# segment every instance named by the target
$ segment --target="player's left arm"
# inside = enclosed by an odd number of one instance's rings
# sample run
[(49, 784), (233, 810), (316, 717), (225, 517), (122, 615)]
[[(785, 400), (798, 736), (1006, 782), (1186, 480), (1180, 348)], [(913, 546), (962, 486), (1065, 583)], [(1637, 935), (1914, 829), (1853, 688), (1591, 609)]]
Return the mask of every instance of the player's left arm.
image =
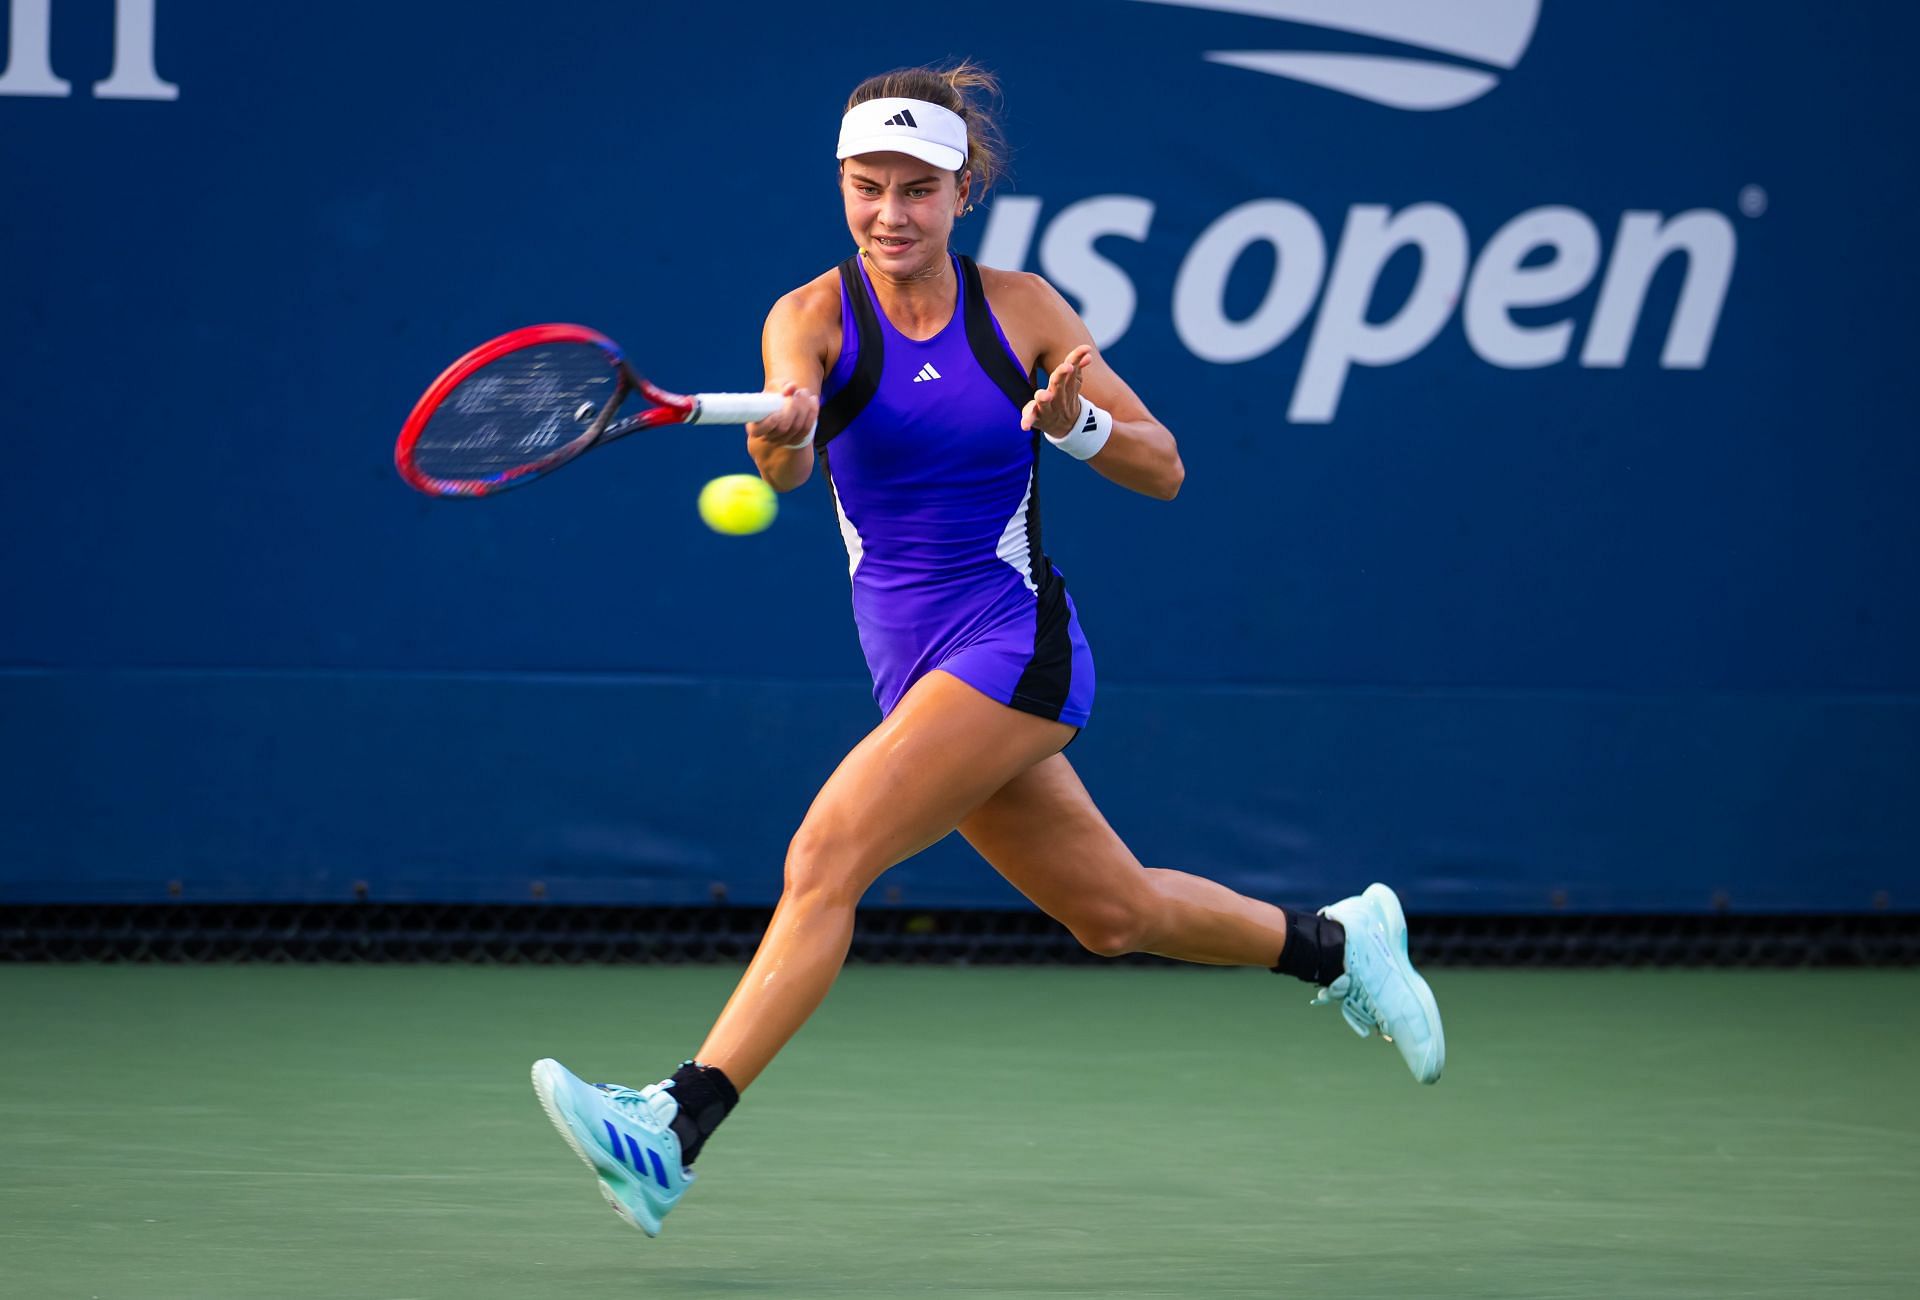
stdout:
[(1039, 346), (1038, 361), (1049, 371), (1046, 382), (1023, 411), (1022, 425), (1060, 438), (1069, 434), (1080, 418), (1082, 395), (1112, 416), (1113, 426), (1106, 444), (1086, 462), (1114, 483), (1152, 497), (1171, 501), (1184, 481), (1184, 468), (1173, 435), (1150, 411), (1120, 375), (1101, 357), (1085, 324), (1059, 293), (1040, 276), (1027, 275), (1023, 305)]

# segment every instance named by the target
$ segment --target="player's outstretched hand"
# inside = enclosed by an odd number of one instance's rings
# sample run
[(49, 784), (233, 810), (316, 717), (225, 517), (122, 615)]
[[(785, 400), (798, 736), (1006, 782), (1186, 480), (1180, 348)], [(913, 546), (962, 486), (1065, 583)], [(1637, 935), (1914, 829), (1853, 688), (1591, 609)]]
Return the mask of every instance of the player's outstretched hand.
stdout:
[(763, 420), (750, 423), (746, 426), (749, 437), (760, 439), (778, 448), (793, 448), (803, 443), (811, 436), (818, 419), (819, 399), (817, 394), (790, 381), (783, 381), (769, 390), (777, 393), (785, 399), (779, 408)]
[(1082, 373), (1092, 360), (1095, 351), (1091, 345), (1082, 344), (1075, 347), (1050, 374), (1045, 388), (1038, 390), (1022, 411), (1022, 430), (1037, 428), (1054, 437), (1063, 437), (1072, 432), (1079, 417)]

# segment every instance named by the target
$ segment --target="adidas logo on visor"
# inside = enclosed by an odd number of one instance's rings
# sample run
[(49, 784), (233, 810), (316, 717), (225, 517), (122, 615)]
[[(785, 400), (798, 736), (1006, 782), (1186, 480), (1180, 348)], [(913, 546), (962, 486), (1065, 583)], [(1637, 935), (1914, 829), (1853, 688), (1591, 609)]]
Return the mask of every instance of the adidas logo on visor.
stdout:
[(885, 120), (883, 124), (888, 125), (903, 126), (917, 129), (917, 123), (909, 110), (904, 110)]

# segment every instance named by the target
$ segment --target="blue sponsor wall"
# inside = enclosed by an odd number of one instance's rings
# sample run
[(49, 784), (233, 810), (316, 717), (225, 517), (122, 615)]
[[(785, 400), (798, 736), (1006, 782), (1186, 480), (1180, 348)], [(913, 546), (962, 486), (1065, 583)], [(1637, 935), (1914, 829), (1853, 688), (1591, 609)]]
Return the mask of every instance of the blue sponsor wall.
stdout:
[[(1047, 544), (1073, 589), (1101, 667), (1095, 719), (1070, 756), (1143, 861), (1209, 873), (1262, 896), (1315, 903), (1385, 877), (1419, 907), (1466, 911), (1920, 907), (1920, 457), (1915, 428), (1915, 87), (1902, 62), (1920, 27), (1907, 6), (1716, 3), (1069, 3), (1036, 31), (1030, 8), (1000, 1), (885, 14), (614, 3), (267, 6), (12, 0), (0, 89), (0, 418), (10, 462), (0, 477), (0, 901), (353, 898), (598, 901), (771, 900), (787, 837), (836, 759), (876, 720), (848, 610), (845, 555), (820, 481), (790, 495), (770, 532), (741, 540), (706, 533), (692, 510), (702, 481), (749, 467), (736, 430), (690, 429), (614, 448), (529, 490), (481, 503), (425, 500), (393, 476), (391, 441), (419, 389), (466, 347), (521, 323), (569, 319), (604, 329), (669, 386), (756, 386), (759, 322), (773, 298), (847, 255), (830, 149), (845, 92), (874, 70), (968, 53), (1003, 76), (1014, 175), (956, 236), (986, 261), (1046, 272), (1083, 311), (1114, 363), (1180, 438), (1189, 479), (1171, 505), (1130, 495), (1062, 456), (1043, 465)], [(999, 905), (1013, 894), (955, 837), (883, 878), (874, 902)]]

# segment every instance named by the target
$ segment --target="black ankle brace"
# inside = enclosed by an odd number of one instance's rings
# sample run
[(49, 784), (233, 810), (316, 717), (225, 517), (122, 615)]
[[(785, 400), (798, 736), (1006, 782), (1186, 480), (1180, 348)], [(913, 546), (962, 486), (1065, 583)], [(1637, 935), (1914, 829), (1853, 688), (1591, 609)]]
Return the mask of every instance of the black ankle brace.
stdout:
[(719, 1068), (688, 1061), (675, 1072), (669, 1081), (679, 1108), (671, 1126), (682, 1147), (682, 1163), (690, 1166), (707, 1139), (739, 1101), (739, 1094), (729, 1079)]
[(1330, 985), (1345, 972), (1345, 930), (1343, 925), (1317, 913), (1287, 910), (1287, 936), (1277, 964), (1271, 968), (1276, 973), (1288, 974), (1307, 982), (1323, 986)]

